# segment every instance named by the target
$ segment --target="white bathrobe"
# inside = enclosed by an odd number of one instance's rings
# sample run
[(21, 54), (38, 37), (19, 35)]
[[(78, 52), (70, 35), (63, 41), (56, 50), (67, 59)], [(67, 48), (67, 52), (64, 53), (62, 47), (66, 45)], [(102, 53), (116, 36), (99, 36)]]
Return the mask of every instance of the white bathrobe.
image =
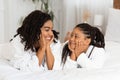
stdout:
[(65, 64), (63, 68), (64, 69), (68, 69), (80, 67), (81, 68), (86, 68), (90, 69), (95, 68), (99, 68), (103, 67), (103, 65), (105, 61), (105, 50), (102, 48), (94, 47), (94, 48), (89, 58), (88, 57), (93, 47), (92, 45), (90, 46), (89, 47), (86, 53), (81, 53), (78, 57), (76, 61), (70, 59), (70, 57), (68, 56)]
[[(46, 62), (42, 63), (45, 65), (43, 66), (44, 65), (39, 65), (38, 57), (36, 56), (36, 52), (32, 52), (31, 50), (25, 51), (24, 50), (24, 44), (23, 44), (20, 42), (21, 40), (19, 36), (19, 35), (15, 37), (11, 42), (11, 43), (13, 46), (15, 50), (15, 54), (14, 55), (10, 61), (11, 65), (16, 68), (23, 71), (39, 71), (48, 70), (47, 65), (46, 67)], [(61, 63), (57, 61), (60, 61), (60, 57), (59, 59), (60, 55), (59, 57), (60, 52), (61, 44), (58, 40), (57, 43), (52, 43), (51, 46), (50, 44), (51, 50), (55, 59), (55, 60), (54, 64)], [(59, 69), (59, 66), (58, 65), (54, 65), (53, 68), (54, 69)]]

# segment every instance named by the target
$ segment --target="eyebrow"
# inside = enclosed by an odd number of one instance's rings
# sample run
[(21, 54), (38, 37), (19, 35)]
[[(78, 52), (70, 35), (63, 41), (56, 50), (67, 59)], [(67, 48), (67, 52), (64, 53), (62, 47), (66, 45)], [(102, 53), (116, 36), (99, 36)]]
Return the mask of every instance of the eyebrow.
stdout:
[[(50, 30), (50, 27), (46, 26), (42, 27), (45, 28), (49, 28)], [(53, 28), (53, 27), (52, 26), (52, 28)]]

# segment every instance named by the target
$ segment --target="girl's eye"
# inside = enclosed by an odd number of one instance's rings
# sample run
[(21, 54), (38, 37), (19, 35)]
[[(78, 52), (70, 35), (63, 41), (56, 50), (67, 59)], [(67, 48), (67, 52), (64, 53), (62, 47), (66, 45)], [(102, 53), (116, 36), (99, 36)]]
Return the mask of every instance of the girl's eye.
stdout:
[(78, 36), (75, 36), (75, 38), (78, 38)]
[(72, 37), (75, 35), (71, 34), (71, 38)]
[(75, 34), (75, 38), (80, 38), (80, 36), (76, 35)]

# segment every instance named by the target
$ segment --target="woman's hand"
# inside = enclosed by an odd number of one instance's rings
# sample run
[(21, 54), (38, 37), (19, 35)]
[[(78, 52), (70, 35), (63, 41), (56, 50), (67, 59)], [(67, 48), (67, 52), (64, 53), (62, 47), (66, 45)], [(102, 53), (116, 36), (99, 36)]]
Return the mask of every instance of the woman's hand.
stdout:
[(45, 50), (46, 46), (46, 43), (44, 38), (43, 35), (40, 35), (39, 46), (40, 44), (40, 49)]
[(54, 40), (54, 36), (52, 36), (51, 40), (48, 42), (46, 42), (46, 47), (50, 47), (50, 45), (53, 41)]
[(45, 42), (45, 41), (42, 35), (40, 35), (39, 44), (39, 48), (36, 55), (37, 55), (37, 56), (39, 60), (39, 65), (41, 65), (44, 58), (46, 45)]

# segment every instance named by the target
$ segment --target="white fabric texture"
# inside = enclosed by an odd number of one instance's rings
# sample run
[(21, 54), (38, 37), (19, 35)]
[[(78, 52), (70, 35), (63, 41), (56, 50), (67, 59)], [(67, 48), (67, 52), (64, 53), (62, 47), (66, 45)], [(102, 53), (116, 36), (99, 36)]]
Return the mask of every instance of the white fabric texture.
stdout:
[(13, 56), (15, 52), (15, 50), (14, 50), (12, 45), (9, 43), (3, 43), (1, 44), (0, 45), (0, 59), (3, 59), (10, 60)]
[[(23, 71), (36, 71), (47, 70), (47, 67), (45, 62), (45, 67), (41, 66), (43, 65), (39, 66), (39, 64), (38, 59), (35, 52), (30, 51), (32, 50), (24, 51), (24, 45), (19, 41), (21, 41), (19, 35), (15, 37), (11, 43), (16, 51), (14, 52), (16, 52), (13, 57), (10, 61), (12, 66)], [(58, 50), (61, 45), (60, 46), (60, 42), (56, 43), (55, 45), (55, 43), (51, 44), (51, 49), (53, 50), (51, 50), (53, 54), (53, 55), (55, 58), (55, 64), (58, 63), (56, 57), (56, 55), (61, 51)], [(55, 69), (57, 68), (55, 67), (54, 67)]]
[(120, 29), (120, 10), (118, 9), (110, 8), (109, 11), (108, 23), (106, 31), (105, 38), (106, 40), (113, 41), (120, 42), (120, 33), (119, 35)]
[(77, 61), (74, 61), (69, 58), (67, 58), (66, 63), (64, 66), (64, 68), (76, 68), (78, 64), (79, 65), (81, 66), (79, 67), (91, 69), (94, 68), (102, 68), (105, 61), (105, 50), (103, 48), (99, 48), (95, 47), (94, 48), (92, 52), (90, 57), (88, 59), (88, 56), (90, 53), (93, 47), (94, 46), (89, 46), (89, 47), (86, 53), (83, 53), (78, 56)]
[(70, 69), (58, 70), (42, 71), (28, 72), (24, 71), (20, 71), (16, 69), (9, 65), (9, 62), (5, 60), (1, 60), (0, 58), (0, 80), (81, 80), (79, 79), (86, 80), (120, 80), (120, 51), (119, 52), (120, 47), (120, 43), (114, 42), (115, 41), (110, 41), (108, 42), (107, 40), (106, 44), (105, 49), (107, 53), (105, 54), (110, 54), (107, 57), (107, 59), (103, 68), (95, 69), (78, 68)]

